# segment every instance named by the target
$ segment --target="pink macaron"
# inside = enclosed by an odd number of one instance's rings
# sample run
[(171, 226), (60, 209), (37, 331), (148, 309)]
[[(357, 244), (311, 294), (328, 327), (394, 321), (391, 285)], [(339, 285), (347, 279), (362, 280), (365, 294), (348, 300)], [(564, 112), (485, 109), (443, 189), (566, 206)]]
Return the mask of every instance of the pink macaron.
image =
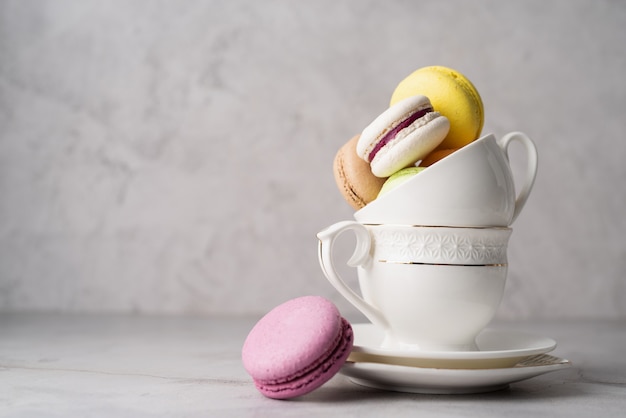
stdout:
[(251, 376), (257, 389), (265, 396), (276, 399), (288, 399), (306, 394), (320, 387), (336, 374), (345, 362), (352, 349), (353, 343), (353, 334), (351, 325), (342, 317), (334, 304), (326, 299), (318, 296), (305, 296), (288, 301), (271, 310), (255, 325), (246, 338), (242, 350), (242, 359), (245, 369)]
[(370, 163), (370, 167), (373, 174), (378, 177), (385, 178), (404, 168), (411, 166), (426, 156), (438, 146), (445, 138), (450, 128), (450, 123), (447, 118), (434, 110), (429, 99), (425, 96), (418, 95), (409, 97), (394, 104), (381, 114), (369, 125), (364, 129), (358, 141), (356, 150), (359, 157)]

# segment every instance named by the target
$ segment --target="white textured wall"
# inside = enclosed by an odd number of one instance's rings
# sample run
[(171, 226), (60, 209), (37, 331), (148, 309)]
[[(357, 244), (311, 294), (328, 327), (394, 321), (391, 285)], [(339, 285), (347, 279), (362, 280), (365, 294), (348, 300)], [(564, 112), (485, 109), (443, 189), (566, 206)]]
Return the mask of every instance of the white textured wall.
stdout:
[(626, 3), (614, 1), (307, 1), (10, 1), (0, 0), (0, 310), (108, 311), (152, 313), (262, 313), (286, 299), (309, 293), (331, 297), (345, 312), (353, 311), (324, 279), (317, 265), (315, 233), (332, 222), (351, 218), (351, 211), (336, 189), (330, 168), (336, 150), (385, 108), (396, 83), (418, 67), (437, 64), (453, 67), (466, 74), (481, 92), (486, 108), (485, 132), (525, 131), (535, 140), (540, 152), (540, 171), (534, 192), (515, 226), (509, 249), (510, 272), (501, 317), (609, 316), (626, 317), (626, 57)]

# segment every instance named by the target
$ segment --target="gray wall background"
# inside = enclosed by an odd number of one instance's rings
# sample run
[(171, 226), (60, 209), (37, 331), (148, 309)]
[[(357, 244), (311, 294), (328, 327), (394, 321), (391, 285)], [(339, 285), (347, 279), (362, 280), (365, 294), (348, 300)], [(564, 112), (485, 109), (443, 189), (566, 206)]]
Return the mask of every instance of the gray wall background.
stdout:
[[(485, 132), (500, 135), (518, 129), (533, 137), (540, 152), (540, 170), (534, 191), (515, 225), (509, 248), (509, 278), (499, 317), (626, 317), (626, 162), (626, 3), (615, 1), (324, 1), (296, 2), (286, 0), (248, 1), (0, 1), (0, 311), (130, 312), (152, 314), (260, 314), (287, 299), (310, 293), (332, 298), (347, 315), (354, 311), (325, 280), (317, 264), (317, 231), (338, 220), (351, 219), (352, 212), (335, 187), (331, 167), (336, 150), (386, 108), (395, 85), (413, 70), (426, 65), (445, 65), (460, 70), (476, 84), (486, 106)], [(516, 171), (524, 162), (514, 155), (511, 160)]]

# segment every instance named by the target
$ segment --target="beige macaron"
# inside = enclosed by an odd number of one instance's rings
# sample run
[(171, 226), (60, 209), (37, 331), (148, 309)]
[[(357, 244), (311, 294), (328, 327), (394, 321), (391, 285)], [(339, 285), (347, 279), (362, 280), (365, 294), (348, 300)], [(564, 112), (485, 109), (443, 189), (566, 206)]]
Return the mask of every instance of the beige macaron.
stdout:
[(356, 148), (360, 135), (356, 135), (339, 149), (335, 157), (333, 165), (333, 172), (338, 188), (342, 195), (352, 208), (356, 210), (360, 209), (375, 199), (382, 187), (386, 179), (375, 176), (372, 172), (369, 164), (357, 155)]

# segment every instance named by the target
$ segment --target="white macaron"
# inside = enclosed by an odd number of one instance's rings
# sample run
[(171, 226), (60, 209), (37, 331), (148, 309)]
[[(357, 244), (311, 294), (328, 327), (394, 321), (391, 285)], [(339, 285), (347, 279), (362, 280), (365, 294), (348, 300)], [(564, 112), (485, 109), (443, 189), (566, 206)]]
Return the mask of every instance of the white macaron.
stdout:
[(409, 97), (398, 102), (389, 108), (375, 119), (371, 124), (364, 129), (358, 142), (356, 151), (359, 156), (369, 163), (373, 174), (378, 177), (387, 177), (404, 168), (415, 164), (436, 148), (445, 138), (450, 128), (449, 120), (439, 113), (434, 111), (429, 99), (424, 96), (418, 95)]

